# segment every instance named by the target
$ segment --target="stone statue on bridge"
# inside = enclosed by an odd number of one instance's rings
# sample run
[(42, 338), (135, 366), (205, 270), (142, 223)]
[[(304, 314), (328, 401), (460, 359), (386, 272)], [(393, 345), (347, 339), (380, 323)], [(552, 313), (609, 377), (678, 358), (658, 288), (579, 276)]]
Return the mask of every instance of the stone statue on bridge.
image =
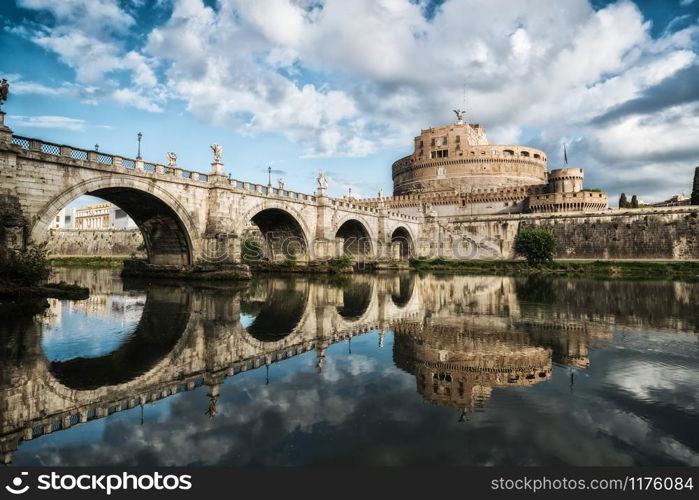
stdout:
[(327, 189), (328, 185), (326, 178), (323, 172), (324, 171), (320, 171), (318, 177), (317, 176), (317, 181), (319, 189), (323, 190)]
[(210, 146), (214, 156), (214, 163), (218, 164), (221, 163), (221, 157), (223, 149), (224, 148), (220, 145), (218, 144), (214, 144)]
[(167, 152), (168, 166), (170, 168), (174, 168), (176, 167), (177, 155), (173, 152)]
[(5, 79), (3, 78), (0, 82), (0, 106), (8, 99), (9, 87), (9, 82)]
[(464, 122), (463, 118), (466, 112), (465, 110), (464, 110), (457, 109), (452, 111), (456, 114), (457, 120), (457, 124), (463, 124)]
[(279, 178), (277, 181), (278, 185), (278, 189), (280, 190), (284, 190), (284, 186), (285, 186), (283, 178)]

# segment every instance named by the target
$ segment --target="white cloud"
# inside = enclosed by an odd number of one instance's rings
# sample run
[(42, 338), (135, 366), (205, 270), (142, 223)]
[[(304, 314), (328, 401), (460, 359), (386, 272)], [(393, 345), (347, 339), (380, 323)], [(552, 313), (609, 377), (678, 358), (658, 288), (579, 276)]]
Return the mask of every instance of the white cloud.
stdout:
[(145, 97), (129, 89), (116, 89), (112, 95), (113, 99), (120, 103), (134, 107), (145, 111), (156, 112), (161, 112), (162, 108)]
[(12, 120), (13, 125), (31, 128), (55, 128), (81, 132), (85, 130), (86, 123), (84, 120), (62, 116), (48, 115), (31, 116), (13, 115)]
[[(684, 119), (685, 132), (655, 141), (657, 146), (628, 147), (629, 136), (640, 140), (674, 134), (670, 125), (650, 125), (640, 117), (621, 124), (589, 124), (592, 119), (633, 98), (697, 61), (698, 24), (652, 39), (650, 22), (631, 1), (622, 0), (596, 11), (587, 0), (572, 0), (554, 5), (534, 2), (452, 0), (443, 3), (429, 22), (422, 14), (422, 3), (399, 0), (314, 1), (280, 0), (262, 3), (249, 0), (221, 0), (213, 10), (200, 0), (174, 0), (171, 16), (162, 25), (149, 27), (146, 39), (126, 50), (121, 39), (135, 27), (135, 15), (120, 8), (117, 1), (99, 0), (97, 8), (84, 0), (73, 0), (55, 5), (47, 0), (23, 0), (21, 5), (50, 11), (58, 21), (55, 27), (31, 30), (34, 40), (75, 69), (78, 82), (95, 88), (94, 97), (107, 96), (142, 110), (161, 111), (168, 99), (181, 99), (199, 120), (249, 135), (274, 131), (306, 146), (305, 157), (341, 156), (362, 157), (385, 147), (409, 150), (412, 138), (420, 128), (452, 121), (451, 109), (461, 105), (464, 83), (468, 89), (468, 117), (486, 127), (493, 142), (516, 142), (523, 129), (535, 127), (546, 131), (534, 146), (558, 145), (563, 137), (578, 136), (587, 144), (599, 144), (574, 159), (593, 175), (609, 153), (634, 151), (634, 162), (662, 147), (687, 148), (688, 137), (699, 132), (696, 120)], [(618, 166), (632, 176), (635, 166), (618, 157)], [(117, 82), (123, 73), (129, 74), (129, 85)]]
[[(140, 109), (158, 112), (161, 108), (155, 103), (163, 99), (163, 89), (158, 83), (154, 68), (158, 63), (133, 50), (125, 51), (123, 42), (130, 29), (135, 23), (134, 18), (122, 9), (116, 0), (64, 0), (57, 2), (46, 0), (19, 0), (18, 5), (23, 8), (47, 11), (53, 16), (53, 23), (45, 25), (30, 23), (15, 29), (15, 33), (30, 39), (39, 46), (56, 54), (61, 61), (75, 71), (78, 88), (75, 92), (87, 101), (109, 96)], [(24, 86), (23, 91), (48, 94), (47, 90), (34, 86)], [(129, 86), (121, 88), (120, 76), (128, 73)], [(123, 99), (128, 95), (130, 100)]]

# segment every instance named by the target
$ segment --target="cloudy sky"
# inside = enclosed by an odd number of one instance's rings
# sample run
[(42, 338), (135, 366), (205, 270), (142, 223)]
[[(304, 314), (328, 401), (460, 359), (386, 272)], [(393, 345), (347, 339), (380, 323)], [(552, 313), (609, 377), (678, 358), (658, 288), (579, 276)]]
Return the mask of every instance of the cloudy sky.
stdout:
[(556, 0), (444, 0), (157, 0), (10, 0), (0, 4), (0, 74), (12, 82), (6, 120), (16, 133), (87, 148), (99, 144), (100, 150), (135, 157), (137, 132), (143, 132), (143, 158), (165, 164), (167, 150), (176, 152), (181, 167), (207, 172), (211, 160), (208, 145), (222, 143), (225, 168), (235, 178), (266, 183), (268, 165), (273, 168), (273, 181), (284, 176), (287, 188), (311, 193), (318, 169), (328, 172), (332, 196), (352, 192), (372, 197), (379, 188), (391, 191), (390, 163), (411, 152), (412, 138), (423, 128), (452, 122), (452, 109), (466, 105), (469, 121), (485, 125), (491, 142), (527, 144), (548, 151), (551, 169), (562, 166), (562, 144), (566, 142), (571, 165), (586, 168), (586, 187), (607, 189), (614, 203), (622, 190), (651, 202), (690, 190), (693, 170), (699, 163), (699, 0)]

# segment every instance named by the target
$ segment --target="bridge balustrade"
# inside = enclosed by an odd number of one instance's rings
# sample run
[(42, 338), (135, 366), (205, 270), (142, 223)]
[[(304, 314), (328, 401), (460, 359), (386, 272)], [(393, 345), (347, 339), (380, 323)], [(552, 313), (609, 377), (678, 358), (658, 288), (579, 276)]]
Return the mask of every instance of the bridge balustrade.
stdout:
[[(91, 150), (86, 150), (20, 136), (12, 136), (11, 143), (25, 150), (83, 161), (93, 161), (102, 165), (135, 170), (139, 170), (158, 175), (165, 175), (202, 182), (209, 182), (209, 174), (167, 166), (135, 159), (118, 156)], [(316, 202), (316, 196), (299, 192), (286, 190), (238, 180), (229, 178), (229, 184), (235, 188), (300, 200)], [(331, 200), (332, 205), (359, 211), (371, 213), (378, 213), (379, 209), (373, 206), (337, 200)], [(417, 221), (418, 217), (391, 212), (390, 216), (407, 220)]]

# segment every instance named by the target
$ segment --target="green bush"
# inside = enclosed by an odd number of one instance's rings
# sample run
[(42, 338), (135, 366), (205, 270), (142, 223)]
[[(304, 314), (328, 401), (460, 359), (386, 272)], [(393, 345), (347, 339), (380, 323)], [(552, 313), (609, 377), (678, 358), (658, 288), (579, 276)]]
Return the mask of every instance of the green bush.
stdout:
[(0, 276), (5, 281), (16, 285), (25, 286), (31, 286), (36, 285), (48, 278), (51, 270), (50, 265), (46, 257), (46, 251), (44, 245), (40, 246), (34, 246), (20, 251), (14, 250), (8, 250), (0, 255)]
[(551, 230), (536, 228), (524, 228), (517, 234), (514, 247), (516, 253), (524, 257), (529, 265), (534, 266), (538, 266), (552, 261), (556, 250), (556, 243), (555, 238)]
[(328, 262), (331, 267), (338, 268), (344, 268), (352, 265), (352, 260), (350, 256), (343, 254), (342, 256), (331, 258)]

